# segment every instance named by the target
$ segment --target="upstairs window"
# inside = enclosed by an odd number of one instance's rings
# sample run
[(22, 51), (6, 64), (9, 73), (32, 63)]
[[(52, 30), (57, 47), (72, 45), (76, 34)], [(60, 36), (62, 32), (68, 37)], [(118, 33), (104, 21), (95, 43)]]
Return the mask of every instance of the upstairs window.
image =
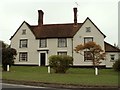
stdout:
[(20, 52), (19, 55), (19, 61), (21, 61), (26, 62), (27, 60), (27, 56), (28, 58), (27, 52)]
[(45, 39), (40, 39), (40, 42), (39, 47), (42, 48), (43, 48), (47, 47), (47, 40)]
[(84, 43), (86, 43), (92, 41), (93, 41), (93, 37), (84, 37)]
[(86, 32), (91, 32), (91, 27), (86, 27)]
[(58, 47), (67, 47), (67, 39), (65, 38), (59, 38), (58, 41)]
[(27, 48), (28, 40), (26, 39), (21, 39), (20, 42), (20, 46), (18, 47), (23, 48)]
[(22, 31), (22, 35), (26, 35), (26, 29), (23, 29)]

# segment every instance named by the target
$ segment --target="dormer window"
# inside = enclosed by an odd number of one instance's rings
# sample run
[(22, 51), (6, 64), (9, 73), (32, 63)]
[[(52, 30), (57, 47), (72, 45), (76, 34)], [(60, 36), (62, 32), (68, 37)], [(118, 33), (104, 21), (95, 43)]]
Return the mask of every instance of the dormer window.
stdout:
[(86, 27), (86, 32), (91, 32), (91, 27)]
[(26, 29), (23, 29), (22, 31), (22, 35), (26, 35)]

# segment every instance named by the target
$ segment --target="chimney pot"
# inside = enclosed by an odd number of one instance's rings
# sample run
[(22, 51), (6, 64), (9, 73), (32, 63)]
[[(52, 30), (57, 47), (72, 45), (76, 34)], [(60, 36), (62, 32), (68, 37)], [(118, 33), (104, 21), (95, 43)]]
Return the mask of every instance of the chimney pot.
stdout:
[(77, 25), (77, 8), (75, 8), (77, 7), (73, 8), (74, 14), (74, 24)]
[(38, 25), (41, 26), (43, 25), (43, 16), (44, 12), (42, 10), (38, 10)]

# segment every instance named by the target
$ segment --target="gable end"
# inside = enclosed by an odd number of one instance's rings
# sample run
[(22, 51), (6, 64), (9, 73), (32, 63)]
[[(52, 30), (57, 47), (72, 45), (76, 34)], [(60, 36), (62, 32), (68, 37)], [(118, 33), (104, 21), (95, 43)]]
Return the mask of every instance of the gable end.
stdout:
[(24, 23), (25, 23), (32, 32), (34, 34), (30, 27), (30, 25), (25, 21), (23, 21), (23, 22), (13, 35), (14, 36), (10, 36), (12, 37), (8, 40), (12, 40), (12, 39), (16, 34)]
[(84, 24), (88, 19), (97, 29), (104, 37), (105, 38), (106, 37), (100, 30), (92, 21), (88, 16), (85, 21), (84, 20)]

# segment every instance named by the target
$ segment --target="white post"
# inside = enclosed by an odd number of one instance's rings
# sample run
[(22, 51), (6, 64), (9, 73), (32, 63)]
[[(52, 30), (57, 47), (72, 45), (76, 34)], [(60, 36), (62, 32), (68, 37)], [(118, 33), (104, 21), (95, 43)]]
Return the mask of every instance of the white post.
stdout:
[(7, 65), (7, 71), (9, 71), (9, 65)]
[(48, 73), (50, 73), (50, 66), (48, 66)]
[(99, 68), (95, 67), (95, 75), (98, 75), (98, 69)]

